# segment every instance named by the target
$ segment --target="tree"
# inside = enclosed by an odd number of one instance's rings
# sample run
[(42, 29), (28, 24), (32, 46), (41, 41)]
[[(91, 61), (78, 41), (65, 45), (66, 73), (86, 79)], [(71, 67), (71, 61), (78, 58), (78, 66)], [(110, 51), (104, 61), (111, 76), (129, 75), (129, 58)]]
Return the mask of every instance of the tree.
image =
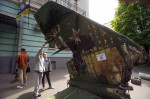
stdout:
[(112, 28), (114, 28), (114, 30), (124, 35), (125, 35), (140, 45), (143, 46), (146, 52), (149, 53), (150, 45), (150, 6), (145, 5), (140, 3), (141, 2), (135, 1), (137, 2), (128, 3), (130, 2), (119, 2), (118, 8), (116, 9), (115, 16), (114, 20), (111, 21)]

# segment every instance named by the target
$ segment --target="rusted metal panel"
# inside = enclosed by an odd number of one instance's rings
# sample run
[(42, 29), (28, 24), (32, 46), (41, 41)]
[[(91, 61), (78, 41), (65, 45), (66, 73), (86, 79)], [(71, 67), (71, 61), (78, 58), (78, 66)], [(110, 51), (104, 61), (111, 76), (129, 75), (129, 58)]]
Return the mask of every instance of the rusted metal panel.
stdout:
[(50, 41), (55, 40), (59, 49), (60, 49), (58, 52), (65, 48), (65, 47), (69, 47), (73, 54), (73, 58), (67, 63), (68, 70), (70, 75), (70, 85), (74, 85), (80, 87), (81, 87), (79, 83), (87, 83), (92, 85), (94, 84), (102, 90), (95, 89), (95, 87), (89, 88), (88, 86), (82, 87), (90, 91), (93, 93), (98, 94), (103, 96), (116, 97), (111, 95), (114, 94), (118, 97), (123, 98), (131, 98), (126, 94), (126, 90), (132, 89), (128, 84), (129, 79), (130, 81), (133, 65), (134, 67), (135, 62), (139, 60), (142, 53), (143, 53), (143, 49), (138, 45), (134, 42), (128, 38), (110, 29), (91, 20), (79, 14), (56, 3), (52, 2), (48, 2), (38, 10), (38, 12), (34, 15), (44, 35), (46, 40)]

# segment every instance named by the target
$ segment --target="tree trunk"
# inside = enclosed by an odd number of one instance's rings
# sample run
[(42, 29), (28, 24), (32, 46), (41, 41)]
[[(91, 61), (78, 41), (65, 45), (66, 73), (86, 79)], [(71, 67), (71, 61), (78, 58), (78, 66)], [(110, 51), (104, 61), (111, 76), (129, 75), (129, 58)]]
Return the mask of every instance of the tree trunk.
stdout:
[(150, 46), (148, 45), (144, 45), (144, 48), (147, 54), (148, 54), (147, 65), (148, 66), (150, 66), (150, 62), (149, 51)]
[(148, 45), (144, 45), (144, 48), (147, 54), (149, 54), (149, 48), (150, 46)]

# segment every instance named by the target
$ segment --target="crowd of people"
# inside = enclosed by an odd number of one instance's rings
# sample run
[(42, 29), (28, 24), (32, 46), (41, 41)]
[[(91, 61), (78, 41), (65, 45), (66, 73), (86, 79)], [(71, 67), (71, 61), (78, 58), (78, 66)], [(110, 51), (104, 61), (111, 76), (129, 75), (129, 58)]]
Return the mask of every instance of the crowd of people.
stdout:
[[(50, 76), (52, 68), (51, 62), (49, 57), (49, 60), (47, 57), (47, 53), (45, 53), (44, 54), (43, 49), (46, 44), (44, 43), (37, 53), (35, 57), (36, 61), (34, 68), (34, 75), (35, 83), (34, 90), (34, 94), (37, 98), (38, 97), (42, 95), (39, 92), (39, 88), (41, 80), (42, 82), (42, 87), (43, 87), (42, 89), (44, 92), (45, 88), (45, 76), (46, 76), (49, 87), (49, 89), (54, 89), (54, 86), (53, 88), (50, 80)], [(19, 86), (18, 84), (17, 88), (24, 88), (22, 87), (27, 85), (27, 75), (26, 73), (30, 59), (28, 53), (27, 55), (26, 50), (27, 49), (23, 48), (22, 47), (21, 52), (16, 58), (17, 68), (17, 73), (15, 77), (16, 80), (16, 77), (19, 77)]]

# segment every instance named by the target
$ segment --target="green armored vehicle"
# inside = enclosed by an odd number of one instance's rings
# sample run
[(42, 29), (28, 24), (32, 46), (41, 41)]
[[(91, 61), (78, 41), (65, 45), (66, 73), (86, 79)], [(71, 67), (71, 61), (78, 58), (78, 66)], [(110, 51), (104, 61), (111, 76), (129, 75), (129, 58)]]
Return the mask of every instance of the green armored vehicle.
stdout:
[(130, 80), (132, 69), (134, 65), (139, 59), (142, 54), (143, 50), (140, 46), (128, 38), (110, 29), (91, 20), (65, 7), (54, 2), (48, 2), (39, 9), (35, 15), (35, 18), (39, 25), (42, 31), (45, 36), (45, 38), (48, 42), (55, 41), (57, 46), (60, 50), (53, 54), (55, 54), (60, 51), (66, 48), (70, 48), (73, 54), (73, 57), (67, 64), (68, 71), (70, 75), (70, 79), (68, 83), (71, 86), (65, 90), (51, 97), (50, 99), (130, 99), (130, 95), (126, 93), (129, 90), (133, 90), (132, 86), (127, 85), (129, 80)]

